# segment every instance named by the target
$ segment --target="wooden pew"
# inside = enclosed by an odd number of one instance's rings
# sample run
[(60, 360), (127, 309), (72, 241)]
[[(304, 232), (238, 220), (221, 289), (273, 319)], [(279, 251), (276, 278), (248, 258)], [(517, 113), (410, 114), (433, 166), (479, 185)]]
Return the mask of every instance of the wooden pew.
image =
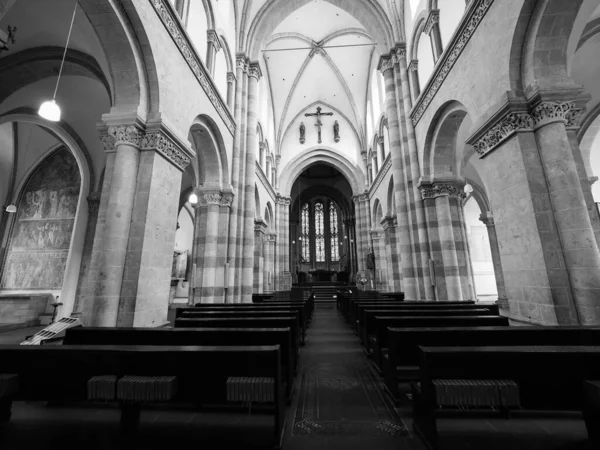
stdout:
[(288, 310), (282, 311), (248, 311), (244, 310), (226, 311), (214, 311), (210, 309), (200, 309), (202, 310), (184, 312), (181, 318), (222, 318), (226, 319), (233, 318), (266, 318), (293, 317), (297, 323), (295, 329), (299, 331), (298, 340), (304, 341), (306, 333), (305, 325), (301, 323), (299, 311)]
[(67, 329), (63, 341), (63, 345), (125, 345), (196, 346), (246, 346), (279, 345), (281, 354), (282, 374), (287, 403), (291, 401), (293, 386), (293, 377), (297, 373), (298, 361), (298, 347), (292, 347), (292, 333), (290, 328), (182, 328), (178, 329), (168, 328), (146, 328), (124, 327), (117, 328), (99, 327), (76, 327)]
[(375, 334), (375, 317), (388, 317), (419, 316), (423, 317), (448, 316), (499, 316), (488, 309), (484, 308), (478, 308), (468, 309), (460, 307), (454, 308), (448, 308), (412, 309), (407, 310), (397, 309), (364, 309), (358, 326), (359, 335), (362, 343), (367, 349), (369, 337)]
[(366, 322), (366, 311), (370, 312), (378, 310), (382, 311), (386, 311), (386, 315), (392, 315), (391, 311), (398, 311), (404, 313), (408, 311), (444, 311), (451, 310), (470, 311), (467, 315), (471, 315), (472, 311), (478, 311), (482, 313), (474, 315), (499, 315), (499, 310), (497, 305), (479, 305), (469, 304), (465, 305), (455, 304), (444, 305), (436, 302), (419, 305), (413, 304), (408, 305), (359, 303), (357, 306), (357, 314), (355, 328), (362, 340), (362, 335), (359, 334), (362, 327)]
[(232, 318), (180, 318), (175, 321), (174, 328), (289, 328), (292, 330), (292, 346), (296, 347), (301, 344), (300, 338), (301, 334), (297, 317), (289, 317), (261, 318), (238, 317)]
[(309, 325), (309, 319), (307, 313), (303, 305), (294, 305), (290, 304), (286, 305), (268, 305), (268, 306), (261, 304), (257, 305), (251, 304), (200, 304), (191, 308), (178, 308), (176, 311), (176, 318), (182, 317), (186, 316), (188, 312), (194, 312), (206, 310), (215, 311), (294, 311), (299, 313), (301, 322), (306, 329)]
[[(439, 393), (435, 391), (434, 380), (511, 380), (517, 383), (519, 392), (518, 399), (521, 408), (527, 410), (584, 411), (588, 433), (592, 439), (592, 428), (596, 433), (600, 426), (598, 411), (590, 411), (584, 400), (584, 383), (588, 380), (600, 380), (600, 346), (498, 346), (496, 347), (420, 347), (420, 384), (412, 383), (413, 419), (413, 429), (423, 439), (430, 449), (440, 449), (440, 441), (437, 430), (436, 418), (441, 414), (437, 406), (440, 402)], [(479, 398), (483, 397), (489, 399), (489, 390), (487, 395), (478, 394)]]
[(499, 316), (404, 316), (400, 317), (396, 316), (374, 316), (373, 329), (373, 334), (369, 336), (366, 350), (370, 355), (378, 370), (382, 373), (382, 362), (383, 358), (382, 349), (388, 349), (388, 327), (405, 328), (447, 327), (460, 327), (509, 326), (508, 318)]
[[(169, 403), (175, 407), (186, 405), (199, 407), (205, 410), (220, 410), (247, 414), (248, 406), (227, 401), (227, 381), (229, 377), (271, 377), (274, 383), (273, 402), (262, 404), (253, 404), (252, 412), (273, 416), (272, 444), (279, 448), (282, 442), (285, 412), (279, 346), (253, 346), (241, 347), (207, 346), (33, 346), (5, 345), (0, 347), (1, 373), (18, 375), (18, 390), (1, 404), (3, 410), (0, 416), (10, 418), (11, 401), (88, 401), (88, 382), (92, 377), (111, 375), (115, 376), (176, 377), (176, 393)], [(127, 431), (135, 429), (139, 420), (140, 404), (129, 401), (121, 401), (121, 425)]]
[(586, 345), (600, 345), (600, 328), (588, 327), (553, 327), (543, 326), (509, 327), (446, 327), (402, 328), (388, 327), (387, 332), (388, 350), (382, 349), (382, 367), (384, 374), (386, 389), (395, 402), (399, 400), (398, 384), (399, 380), (417, 380), (420, 372), (418, 367), (420, 354), (419, 346), (462, 346), (470, 346), (569, 345), (577, 346)]

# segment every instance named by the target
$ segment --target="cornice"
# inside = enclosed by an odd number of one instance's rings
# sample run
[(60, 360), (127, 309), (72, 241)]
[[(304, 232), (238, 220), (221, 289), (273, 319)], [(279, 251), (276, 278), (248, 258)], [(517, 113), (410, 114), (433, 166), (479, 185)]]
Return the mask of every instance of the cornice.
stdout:
[(236, 124), (233, 115), (227, 106), (225, 101), (221, 96), (214, 82), (194, 48), (176, 13), (168, 0), (151, 0), (150, 2), (179, 50), (184, 58), (227, 128), (233, 137), (236, 128)]
[(369, 197), (373, 196), (377, 190), (390, 169), (392, 165), (391, 157), (391, 153), (388, 152), (385, 160), (370, 188), (369, 189)]
[(416, 126), (425, 112), (461, 54), (473, 35), (478, 26), (494, 1), (495, 0), (472, 0), (471, 5), (469, 5), (463, 21), (436, 65), (433, 73), (427, 84), (422, 91), (413, 108), (410, 114), (413, 126)]
[(258, 177), (261, 181), (263, 185), (266, 189), (273, 200), (275, 201), (277, 197), (277, 195), (274, 189), (265, 174), (262, 168), (258, 162), (257, 160), (255, 163), (255, 172)]

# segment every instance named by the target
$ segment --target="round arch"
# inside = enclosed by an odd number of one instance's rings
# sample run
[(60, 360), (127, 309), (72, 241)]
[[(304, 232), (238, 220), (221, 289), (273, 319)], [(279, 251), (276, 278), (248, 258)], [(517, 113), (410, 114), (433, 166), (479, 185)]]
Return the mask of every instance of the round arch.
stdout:
[(210, 184), (222, 188), (230, 185), (228, 163), (225, 145), (221, 134), (217, 125), (209, 116), (202, 114), (195, 118), (190, 129), (190, 140), (196, 152), (195, 178), (199, 185)]
[(282, 196), (290, 196), (292, 187), (295, 181), (302, 172), (311, 165), (317, 163), (321, 163), (332, 166), (342, 173), (350, 185), (352, 190), (353, 195), (361, 194), (365, 185), (365, 176), (358, 166), (354, 165), (344, 156), (332, 148), (318, 146), (307, 150), (290, 161), (286, 165), (281, 171), (280, 179), (281, 183), (280, 188)]
[[(67, 316), (71, 314), (75, 304), (78, 280), (88, 219), (88, 206), (87, 199), (94, 182), (93, 172), (88, 152), (81, 140), (65, 122), (49, 122), (30, 111), (26, 113), (23, 109), (12, 111), (0, 116), (0, 125), (10, 122), (17, 122), (33, 124), (41, 127), (56, 137), (73, 155), (79, 168), (81, 181), (76, 213), (74, 221), (61, 291), (61, 301), (64, 305), (60, 312), (60, 316)], [(13, 191), (11, 201), (14, 205), (19, 199), (22, 191), (31, 175), (39, 166), (56, 148), (52, 148), (45, 152), (30, 168), (24, 175)], [(11, 227), (13, 218), (7, 227)]]

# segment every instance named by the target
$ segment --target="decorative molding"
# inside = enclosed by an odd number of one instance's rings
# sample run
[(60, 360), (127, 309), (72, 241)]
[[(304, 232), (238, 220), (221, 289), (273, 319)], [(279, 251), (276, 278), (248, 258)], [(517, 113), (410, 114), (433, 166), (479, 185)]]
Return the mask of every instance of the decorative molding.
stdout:
[(258, 219), (254, 221), (254, 228), (255, 232), (257, 231), (263, 234), (263, 235), (266, 234), (268, 227), (267, 223), (263, 220), (262, 219)]
[(435, 24), (439, 23), (439, 9), (435, 9), (430, 11), (427, 19), (425, 24), (423, 32), (429, 35), (431, 32)]
[(531, 113), (531, 117), (534, 123), (534, 130), (548, 124), (556, 122), (564, 122), (567, 128), (575, 128), (579, 126), (579, 121), (583, 110), (576, 107), (575, 102), (568, 101), (566, 102), (543, 102), (536, 106)]
[(227, 75), (227, 83), (229, 84), (237, 82), (237, 80), (236, 75), (232, 72), (228, 72)]
[(287, 206), (289, 206), (291, 203), (291, 198), (289, 197), (285, 197), (278, 194), (276, 197), (276, 203), (280, 205)]
[(394, 228), (398, 226), (397, 215), (392, 215), (394, 216), (385, 216), (380, 222), (384, 230), (384, 232), (386, 231), (390, 228)]
[(208, 31), (207, 29), (207, 41), (208, 43), (212, 43), (214, 47), (216, 52), (220, 51), (222, 47), (220, 39), (217, 32), (213, 29), (209, 29)]
[(374, 240), (380, 240), (378, 239), (385, 237), (378, 231), (370, 231), (371, 239)]
[(276, 200), (277, 196), (277, 195), (272, 185), (268, 179), (258, 161), (256, 161), (255, 164), (255, 173), (258, 177), (266, 189), (273, 200)]
[(225, 125), (232, 135), (235, 133), (236, 125), (234, 118), (225, 101), (220, 95), (212, 78), (194, 49), (187, 34), (183, 28), (172, 6), (168, 0), (151, 0), (150, 2), (163, 23), (165, 27), (194, 74)]
[(369, 190), (369, 196), (372, 197), (375, 193), (383, 180), (392, 166), (391, 155), (392, 154), (388, 153), (384, 162), (371, 186)]
[(476, 151), (482, 158), (492, 151), (514, 134), (518, 132), (529, 131), (533, 131), (533, 120), (527, 112), (523, 111), (517, 112), (509, 112), (504, 115), (482, 136), (473, 143), (474, 147)]
[(458, 187), (453, 183), (448, 183), (440, 182), (438, 183), (430, 184), (426, 184), (419, 186), (419, 187), (423, 200), (432, 199), (442, 196), (455, 197), (462, 201), (467, 196), (462, 189)]
[(465, 18), (458, 31), (454, 35), (451, 41), (436, 65), (434, 72), (428, 83), (422, 91), (413, 108), (410, 115), (414, 126), (416, 126), (433, 99), (469, 41), (480, 23), (494, 1), (495, 0), (473, 0), (467, 11)]
[(412, 60), (408, 66), (408, 70), (411, 71), (418, 71), (418, 60)]
[(220, 206), (225, 207), (231, 207), (233, 203), (234, 197), (234, 193), (232, 192), (223, 192), (221, 197)]
[(105, 132), (101, 131), (100, 139), (103, 143), (106, 151), (115, 151), (118, 144), (123, 143), (134, 146), (141, 150), (156, 150), (176, 166), (183, 171), (191, 163), (191, 159), (187, 152), (181, 149), (177, 143), (162, 130), (154, 131), (145, 131), (136, 125), (119, 125), (115, 126), (109, 126)]
[(258, 62), (252, 62), (254, 63), (249, 63), (248, 68), (248, 78), (252, 77), (256, 78), (257, 82), (262, 77), (262, 73)]
[(394, 65), (393, 59), (389, 56), (383, 55), (380, 58), (378, 66), (378, 70), (383, 74), (388, 70), (393, 69)]
[(197, 192), (198, 201), (197, 206), (218, 206), (221, 204), (222, 194), (220, 191), (214, 192)]
[(357, 195), (354, 195), (352, 198), (353, 201), (358, 204), (359, 203), (364, 202), (369, 200), (369, 198), (367, 194), (361, 194)]

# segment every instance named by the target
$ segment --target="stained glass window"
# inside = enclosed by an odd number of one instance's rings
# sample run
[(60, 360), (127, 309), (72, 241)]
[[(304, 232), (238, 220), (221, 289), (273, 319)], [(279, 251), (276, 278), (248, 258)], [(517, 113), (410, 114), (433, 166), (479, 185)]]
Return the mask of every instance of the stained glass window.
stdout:
[(302, 254), (303, 262), (310, 262), (310, 219), (309, 206), (307, 202), (302, 208)]
[(330, 236), (331, 256), (331, 261), (339, 261), (339, 251), (338, 228), (338, 218), (336, 204), (332, 201), (329, 205)]
[(325, 247), (324, 224), (324, 208), (323, 203), (315, 203), (315, 246), (316, 262), (325, 262)]

